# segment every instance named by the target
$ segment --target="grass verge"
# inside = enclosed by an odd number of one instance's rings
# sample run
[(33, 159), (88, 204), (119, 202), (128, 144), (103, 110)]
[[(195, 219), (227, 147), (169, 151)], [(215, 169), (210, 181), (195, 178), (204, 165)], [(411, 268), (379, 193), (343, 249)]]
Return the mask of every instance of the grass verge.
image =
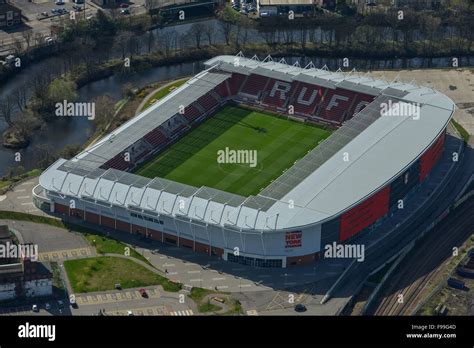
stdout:
[(467, 131), (466, 129), (453, 119), (452, 118), (452, 122), (454, 126), (460, 134), (465, 142), (467, 143), (469, 141), (470, 135)]
[(115, 284), (120, 283), (122, 288), (134, 288), (155, 285), (162, 285), (165, 291), (176, 292), (181, 289), (181, 284), (172, 282), (165, 278), (149, 270), (133, 261), (133, 260), (107, 256), (105, 257), (99, 257), (71, 260), (66, 260), (64, 264), (71, 286), (75, 292), (79, 293), (114, 290)]
[(35, 177), (41, 174), (42, 170), (40, 169), (36, 169), (29, 171), (22, 174), (9, 177), (8, 176), (1, 178), (0, 183), (0, 194), (5, 191), (12, 185), (21, 180), (28, 178)]

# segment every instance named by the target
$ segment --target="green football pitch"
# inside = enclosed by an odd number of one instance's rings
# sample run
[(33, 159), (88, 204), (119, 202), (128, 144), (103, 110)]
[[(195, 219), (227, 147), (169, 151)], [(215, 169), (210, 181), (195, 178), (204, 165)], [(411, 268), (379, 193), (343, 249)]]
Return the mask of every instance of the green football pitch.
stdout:
[[(296, 160), (301, 158), (321, 141), (330, 135), (331, 131), (318, 127), (256, 111), (233, 106), (226, 106), (160, 154), (137, 169), (135, 173), (149, 178), (160, 177), (198, 187), (206, 186), (245, 196), (257, 194), (273, 180), (280, 176), (282, 172), (292, 166)], [(218, 159), (219, 151), (224, 151), (229, 150), (256, 150), (256, 165), (252, 168), (249, 164), (241, 163), (228, 163), (233, 161), (231, 157), (226, 157), (227, 163), (221, 163)]]

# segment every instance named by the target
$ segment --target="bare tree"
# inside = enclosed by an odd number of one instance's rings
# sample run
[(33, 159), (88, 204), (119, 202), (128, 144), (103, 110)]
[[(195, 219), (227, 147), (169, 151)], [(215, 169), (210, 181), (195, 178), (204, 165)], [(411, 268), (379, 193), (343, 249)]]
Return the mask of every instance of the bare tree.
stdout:
[(209, 23), (208, 23), (203, 27), (205, 27), (204, 30), (206, 36), (209, 44), (211, 46), (213, 41), (213, 37), (215, 33), (215, 29), (213, 24)]
[(200, 23), (196, 23), (192, 25), (189, 31), (190, 34), (194, 39), (195, 46), (199, 49), (201, 48), (201, 42), (205, 29), (204, 25)]
[(96, 98), (92, 101), (95, 103), (95, 110), (96, 116), (94, 120), (94, 124), (96, 128), (100, 127), (104, 130), (112, 120), (115, 113), (115, 104), (112, 98), (108, 95), (104, 95)]
[(22, 31), (22, 36), (26, 44), (26, 50), (28, 51), (32, 42), (33, 36), (33, 31), (31, 30), (24, 30), (26, 31)]
[(11, 126), (13, 125), (12, 119), (13, 107), (13, 102), (11, 97), (7, 97), (2, 101), (0, 101), (0, 117), (3, 118), (8, 125)]
[(226, 44), (227, 45), (229, 45), (233, 30), (233, 26), (232, 23), (225, 21), (221, 21), (219, 22), (222, 33), (223, 33)]
[(122, 59), (125, 59), (128, 54), (128, 51), (130, 38), (133, 34), (131, 32), (127, 31), (122, 31), (115, 37), (115, 42), (119, 48), (121, 53), (122, 53)]
[(13, 47), (15, 51), (15, 54), (18, 55), (22, 53), (23, 51), (23, 45), (22, 40), (18, 37), (14, 37), (13, 42)]
[(26, 87), (23, 85), (13, 91), (12, 96), (14, 100), (14, 101), (20, 110), (21, 111), (23, 112), (27, 105), (27, 91)]
[(35, 47), (41, 45), (44, 41), (44, 35), (40, 32), (35, 32), (33, 40), (34, 40)]
[(149, 32), (148, 30), (147, 39), (148, 53), (150, 53), (155, 43), (155, 36), (153, 32), (153, 31), (150, 30)]
[(147, 11), (151, 18), (153, 15), (153, 10), (157, 7), (158, 3), (158, 0), (145, 0), (144, 7), (145, 7)]

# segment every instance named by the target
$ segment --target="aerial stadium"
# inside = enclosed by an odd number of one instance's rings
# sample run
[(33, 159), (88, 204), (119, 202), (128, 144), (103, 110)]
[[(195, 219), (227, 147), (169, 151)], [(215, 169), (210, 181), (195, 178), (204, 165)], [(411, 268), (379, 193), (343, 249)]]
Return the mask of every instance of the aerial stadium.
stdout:
[[(319, 69), (310, 64), (304, 67), (268, 58), (262, 60), (237, 56), (216, 56), (205, 63), (205, 69), (153, 105), (70, 160), (60, 159), (43, 172), (33, 192), (34, 203), (44, 211), (79, 218), (91, 223), (130, 233), (138, 233), (147, 238), (217, 256), (227, 261), (258, 267), (284, 267), (312, 263), (319, 259), (324, 246), (333, 243), (351, 243), (389, 217), (427, 179), (443, 153), (446, 129), (454, 111), (454, 103), (446, 96), (430, 88), (404, 82), (379, 80), (356, 72), (329, 71), (326, 67)], [(227, 162), (218, 160), (219, 150), (227, 155), (234, 150), (256, 151), (255, 162), (250, 164), (227, 157)]]

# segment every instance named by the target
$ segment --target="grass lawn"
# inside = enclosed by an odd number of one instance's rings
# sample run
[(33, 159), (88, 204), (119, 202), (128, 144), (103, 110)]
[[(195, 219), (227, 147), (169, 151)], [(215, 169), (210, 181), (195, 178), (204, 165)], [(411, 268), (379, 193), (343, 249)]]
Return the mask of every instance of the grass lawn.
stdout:
[(152, 105), (160, 99), (172, 92), (175, 89), (179, 87), (185, 83), (189, 79), (184, 79), (175, 82), (172, 84), (164, 88), (162, 88), (155, 93), (145, 104), (141, 110), (142, 111), (146, 110), (146, 109)]
[[(187, 134), (176, 143), (155, 158), (141, 166), (135, 173), (149, 178), (160, 177), (198, 187), (206, 186), (245, 196), (257, 194), (273, 180), (279, 176), (321, 141), (330, 135), (331, 131), (315, 126), (248, 109), (232, 106), (226, 106), (215, 115)], [(256, 150), (257, 156), (257, 165), (253, 168), (247, 164), (225, 163), (218, 163), (218, 150), (225, 150), (226, 146), (231, 150)]]
[(36, 169), (17, 175), (10, 178), (6, 177), (1, 178), (0, 183), (0, 192), (6, 189), (11, 185), (23, 179), (38, 176), (41, 174), (42, 170), (40, 169)]
[(130, 288), (143, 287), (153, 285), (162, 285), (166, 291), (179, 291), (181, 287), (180, 284), (174, 283), (161, 276), (154, 273), (131, 260), (114, 257), (95, 257), (91, 258), (72, 260), (65, 260), (64, 265), (70, 283), (74, 291), (78, 293), (101, 291), (114, 290), (116, 283), (120, 283), (123, 289)]
[(198, 305), (198, 310), (200, 313), (215, 312), (221, 310), (221, 307), (215, 305), (211, 303), (209, 301), (206, 302)]
[(467, 143), (469, 141), (470, 135), (464, 127), (463, 127), (457, 122), (453, 119), (452, 118), (452, 122), (454, 126), (460, 134), (465, 142)]

